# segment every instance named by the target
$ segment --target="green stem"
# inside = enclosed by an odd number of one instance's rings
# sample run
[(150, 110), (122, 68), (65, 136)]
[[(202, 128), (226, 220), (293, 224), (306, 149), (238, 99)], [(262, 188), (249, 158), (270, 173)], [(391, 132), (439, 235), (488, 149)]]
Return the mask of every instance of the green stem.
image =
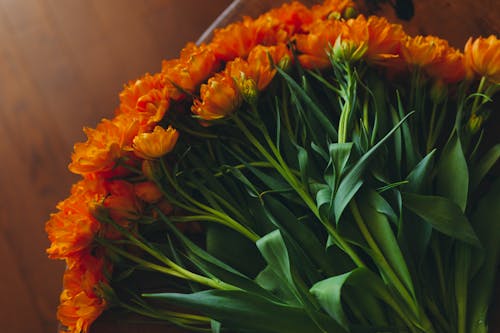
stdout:
[(455, 256), (456, 266), (457, 270), (455, 274), (455, 294), (457, 309), (457, 324), (458, 326), (457, 333), (466, 333), (467, 305), (468, 284), (469, 274), (468, 275), (470, 264), (470, 252), (467, 244), (458, 243), (455, 252)]
[(446, 293), (447, 295), (446, 288), (445, 277), (443, 269), (443, 264), (439, 249), (436, 247), (438, 246), (436, 242), (431, 242), (431, 247), (434, 258), (436, 263), (436, 267), (438, 272), (438, 279), (440, 287), (441, 297), (443, 301), (446, 299)]
[[(160, 320), (165, 320), (173, 323), (182, 327), (194, 329), (193, 325), (209, 325), (211, 320), (210, 318), (202, 316), (165, 310), (160, 311), (156, 309), (144, 306), (143, 304), (139, 304), (140, 307), (131, 305), (124, 302), (119, 302), (119, 306), (123, 308), (141, 315), (147, 317)], [(202, 329), (202, 331), (207, 332), (212, 332), (208, 329)]]
[[(235, 220), (228, 215), (222, 212), (204, 204), (194, 199), (181, 188), (174, 180), (166, 168), (162, 159), (161, 164), (163, 171), (169, 182), (173, 187), (175, 191), (181, 195), (184, 199), (196, 206), (201, 210), (201, 214), (206, 212), (216, 217), (218, 219), (213, 219), (214, 222), (218, 221), (234, 230), (239, 232), (248, 238), (253, 242), (256, 242), (261, 237)], [(191, 211), (193, 209), (187, 208)]]
[(282, 158), (277, 149), (272, 142), (267, 142), (272, 144), (271, 148), (282, 164), (275, 160), (272, 156), (249, 130), (243, 122), (236, 116), (233, 119), (237, 125), (248, 139), (283, 177), (297, 193), (307, 206), (313, 213), (317, 219), (321, 222), (336, 243), (344, 252), (348, 254), (355, 264), (359, 267), (364, 267), (366, 266), (354, 250), (340, 235), (328, 222), (323, 220), (315, 203), (307, 192), (296, 179)]
[(144, 244), (129, 234), (128, 237), (131, 241), (141, 249), (145, 251), (169, 267), (167, 267), (155, 264), (133, 255), (126, 251), (117, 247), (102, 239), (97, 239), (97, 241), (107, 248), (124, 257), (137, 263), (142, 265), (143, 267), (169, 275), (188, 280), (216, 289), (225, 290), (240, 290), (236, 287), (219, 280), (214, 280), (187, 270), (173, 262)]
[(482, 93), (484, 86), (486, 82), (486, 78), (484, 75), (481, 79), (476, 92), (477, 95), (474, 98), (474, 100), (471, 111), (471, 115), (475, 115), (479, 106), (480, 100), (480, 99), (484, 98), (480, 95)]
[(432, 149), (435, 142), (435, 138), (436, 136), (434, 132), (436, 130), (436, 126), (435, 121), (436, 123), (436, 117), (437, 103), (433, 103), (429, 128), (429, 131), (426, 146), (426, 150), (428, 154)]
[(371, 235), (362, 217), (356, 202), (352, 200), (349, 205), (352, 214), (360, 230), (368, 244), (373, 251), (373, 256), (378, 266), (393, 285), (405, 302), (408, 305), (415, 316), (425, 322), (422, 324), (428, 325), (426, 333), (429, 333), (434, 331), (428, 319), (421, 318), (425, 315), (419, 308), (405, 286), (400, 280), (397, 275), (387, 261), (384, 256), (378, 245)]

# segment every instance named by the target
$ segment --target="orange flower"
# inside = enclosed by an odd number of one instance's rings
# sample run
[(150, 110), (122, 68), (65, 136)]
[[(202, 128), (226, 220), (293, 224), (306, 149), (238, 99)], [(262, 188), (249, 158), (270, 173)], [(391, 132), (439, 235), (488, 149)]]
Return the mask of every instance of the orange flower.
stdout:
[(106, 190), (103, 181), (98, 178), (85, 178), (72, 186), (70, 197), (61, 202), (57, 206), (58, 212), (51, 215), (50, 219), (46, 224), (45, 229), (51, 242), (51, 245), (47, 252), (50, 258), (62, 259), (81, 251), (85, 249), (90, 245), (100, 228), (100, 224), (94, 217), (89, 205), (96, 203), (102, 202), (106, 194)]
[(135, 195), (143, 201), (147, 203), (155, 203), (159, 201), (163, 196), (163, 194), (155, 183), (151, 181), (145, 181), (147, 182), (142, 182), (134, 184), (134, 189)]
[(84, 128), (84, 131), (88, 138), (85, 143), (79, 143), (75, 144), (72, 156), (72, 161), (69, 166), (70, 171), (77, 174), (85, 174), (111, 170), (115, 164), (115, 160), (119, 158), (121, 154), (120, 135), (116, 135), (119, 129), (109, 120), (103, 119), (96, 129)]
[(71, 162), (68, 167), (71, 172), (83, 175), (92, 173), (105, 172), (109, 171), (115, 167), (116, 160), (124, 155), (125, 151), (129, 150), (133, 139), (139, 131), (139, 125), (138, 121), (131, 119), (130, 114), (120, 114), (112, 120), (104, 119), (97, 125), (96, 129), (83, 128), (88, 138), (86, 142), (75, 144)]
[(142, 133), (135, 137), (133, 141), (133, 145), (134, 153), (139, 157), (146, 159), (153, 159), (158, 158), (168, 153), (175, 147), (179, 134), (175, 129), (170, 126), (167, 130), (159, 126), (155, 126), (153, 133)]
[(130, 183), (123, 180), (115, 180), (107, 183), (106, 185), (109, 195), (104, 199), (103, 206), (108, 209), (110, 217), (117, 223), (124, 227), (127, 227), (130, 221), (139, 218), (141, 208), (136, 198), (133, 184)]
[(224, 72), (216, 74), (215, 76), (209, 79), (208, 83), (201, 86), (200, 93), (200, 100), (196, 100), (191, 108), (192, 112), (204, 120), (213, 120), (223, 118), (236, 110), (241, 105), (242, 98), (233, 79), (226, 70)]
[(465, 64), (468, 78), (471, 78), (475, 75), (485, 77), (493, 83), (500, 83), (500, 41), (495, 35), (491, 35), (487, 38), (480, 37), (475, 39), (469, 38), (465, 46)]
[(249, 63), (241, 58), (237, 58), (227, 63), (225, 71), (229, 77), (233, 79), (237, 89), (239, 93), (248, 103), (252, 104), (256, 102), (258, 93), (256, 79), (255, 75), (250, 67)]
[(106, 300), (102, 298), (98, 291), (99, 285), (108, 283), (103, 272), (104, 266), (104, 261), (89, 254), (83, 254), (69, 260), (68, 265), (63, 278), (63, 290), (60, 297), (60, 304), (57, 311), (57, 318), (65, 328), (63, 332), (79, 333), (83, 332), (87, 332), (90, 326), (99, 316), (107, 306)]
[(386, 64), (387, 61), (391, 59), (398, 58), (400, 51), (402, 42), (406, 37), (401, 25), (389, 23), (386, 18), (374, 16), (370, 16), (367, 21), (364, 16), (360, 15), (354, 21), (360, 22), (361, 29), (366, 29), (366, 36), (367, 50), (364, 57), (368, 62), (380, 64)]
[(197, 46), (193, 43), (188, 43), (181, 52), (180, 58), (163, 62), (162, 67), (162, 72), (169, 87), (170, 97), (176, 101), (184, 96), (184, 92), (193, 93), (199, 85), (207, 79), (211, 73), (215, 71), (219, 65), (214, 53), (211, 49), (204, 44)]
[(116, 112), (117, 115), (128, 114), (130, 119), (137, 120), (142, 131), (149, 131), (162, 119), (169, 106), (169, 98), (166, 85), (165, 85), (163, 76), (160, 74), (151, 75), (147, 74), (134, 82), (130, 82), (120, 94), (120, 105)]
[(291, 59), (291, 55), (285, 44), (280, 43), (275, 46), (267, 46), (259, 45), (254, 48), (250, 53), (247, 61), (240, 58), (235, 59), (227, 64), (226, 71), (230, 77), (234, 80), (242, 96), (247, 100), (256, 98), (257, 91), (263, 91), (268, 85), (276, 74), (276, 70), (273, 66), (282, 65)]
[(461, 53), (450, 47), (447, 41), (433, 36), (418, 36), (413, 38), (407, 38), (402, 44), (402, 54), (404, 59), (408, 65), (420, 67), (431, 77), (442, 80), (446, 82), (454, 82), (458, 81), (464, 77), (465, 71), (461, 57)]
[(320, 4), (314, 5), (311, 9), (314, 19), (319, 19), (323, 20), (329, 18), (332, 14), (336, 14), (340, 17), (344, 13), (347, 8), (354, 8), (355, 6), (353, 0), (327, 0)]
[(291, 59), (291, 54), (285, 44), (280, 43), (275, 46), (256, 46), (250, 53), (248, 57), (248, 62), (251, 73), (250, 75), (255, 81), (259, 91), (263, 91), (271, 81), (276, 73), (275, 65), (280, 65), (280, 62), (284, 59)]
[(258, 43), (264, 45), (274, 45), (278, 43), (285, 43), (294, 34), (302, 30), (303, 26), (311, 24), (313, 19), (311, 12), (305, 5), (295, 1), (293, 2), (283, 4), (280, 8), (275, 8), (263, 14), (250, 24), (255, 29)]
[(331, 48), (339, 36), (344, 36), (348, 34), (348, 27), (344, 22), (336, 20), (329, 20), (325, 21), (317, 21), (311, 25), (309, 34), (300, 34), (296, 35), (296, 42), (297, 50), (301, 53), (298, 57), (302, 66), (308, 69), (316, 68), (321, 69), (327, 68), (330, 64), (328, 53)]
[(216, 58), (225, 61), (229, 61), (239, 57), (246, 58), (251, 49), (259, 43), (257, 32), (254, 26), (252, 26), (253, 20), (245, 16), (244, 21), (231, 24), (224, 28), (214, 30), (214, 36), (210, 45), (210, 47), (215, 54)]
[(442, 54), (436, 61), (428, 65), (427, 65), (425, 69), (429, 76), (439, 79), (447, 83), (452, 83), (460, 81), (464, 79), (465, 75), (465, 69), (463, 60), (464, 56), (460, 51), (449, 47)]

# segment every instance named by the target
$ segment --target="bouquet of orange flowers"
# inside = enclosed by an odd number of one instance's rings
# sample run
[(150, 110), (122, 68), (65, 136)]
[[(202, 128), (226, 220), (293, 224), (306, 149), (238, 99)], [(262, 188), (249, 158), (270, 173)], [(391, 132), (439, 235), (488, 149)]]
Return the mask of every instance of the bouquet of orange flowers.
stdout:
[(57, 316), (67, 332), (87, 332), (93, 321), (107, 308), (133, 312), (158, 320), (166, 320), (193, 331), (216, 332), (427, 332), (487, 332), (487, 309), (492, 293), (499, 252), (500, 180), (492, 171), (500, 156), (500, 145), (485, 145), (481, 142), (500, 82), (500, 40), (496, 37), (469, 39), (462, 53), (437, 36), (407, 36), (401, 27), (380, 17), (358, 15), (351, 0), (328, 0), (311, 8), (295, 2), (217, 30), (209, 44), (188, 44), (177, 59), (165, 61), (159, 74), (147, 74), (125, 86), (113, 118), (102, 120), (95, 129), (85, 128), (88, 140), (75, 145), (69, 170), (82, 176), (45, 225), (52, 246), (47, 250), (50, 258), (66, 260), (66, 268)]

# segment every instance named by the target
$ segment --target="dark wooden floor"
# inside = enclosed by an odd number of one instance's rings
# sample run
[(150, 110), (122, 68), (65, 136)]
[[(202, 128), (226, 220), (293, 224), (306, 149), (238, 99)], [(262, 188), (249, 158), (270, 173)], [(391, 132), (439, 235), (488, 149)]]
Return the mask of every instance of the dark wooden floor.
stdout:
[[(0, 331), (4, 333), (52, 333), (56, 331), (55, 313), (64, 264), (47, 260), (44, 250), (49, 245), (44, 232), (44, 223), (57, 202), (67, 196), (71, 183), (77, 179), (66, 170), (73, 144), (84, 139), (82, 126), (94, 126), (101, 117), (110, 117), (118, 102), (117, 95), (124, 83), (146, 72), (158, 72), (162, 59), (175, 57), (185, 42), (196, 39), (209, 24), (232, 0), (220, 0), (1, 0), (0, 5), (0, 265)], [(425, 32), (416, 28), (412, 31), (440, 34), (457, 46), (462, 46), (468, 34), (499, 32), (498, 11), (483, 11), (482, 19), (463, 19), (467, 12), (456, 8), (470, 8), (475, 14), (481, 5), (491, 9), (498, 8), (494, 0), (470, 1), (472, 0), (435, 2), (431, 10), (419, 7), (424, 1), (416, 1), (420, 17), (436, 15), (435, 23), (425, 23)]]

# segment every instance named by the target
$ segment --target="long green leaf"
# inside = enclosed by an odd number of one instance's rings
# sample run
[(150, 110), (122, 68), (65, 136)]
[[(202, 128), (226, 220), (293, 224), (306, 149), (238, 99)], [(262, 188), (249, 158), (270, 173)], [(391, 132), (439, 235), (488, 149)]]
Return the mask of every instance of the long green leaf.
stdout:
[[(271, 301), (260, 296), (243, 291), (231, 291), (210, 290), (189, 294), (168, 293), (146, 294), (142, 296), (149, 298), (153, 298), (158, 301), (164, 301), (178, 306), (187, 307), (200, 312), (218, 321), (226, 328), (266, 333), (305, 333), (323, 333), (310, 318), (303, 309)], [(319, 314), (323, 325), (331, 328), (330, 332), (347, 333), (340, 326), (326, 316)]]
[(268, 295), (267, 291), (263, 289), (248, 277), (201, 248), (182, 233), (174, 226), (164, 214), (158, 211), (160, 218), (164, 221), (171, 231), (184, 246), (187, 252), (187, 255), (200, 270), (207, 272), (221, 280), (243, 289), (247, 290), (251, 290), (256, 293), (261, 293), (265, 295)]
[(285, 205), (275, 198), (269, 196), (263, 199), (265, 208), (267, 209), (266, 216), (284, 235), (286, 235), (295, 242), (310, 260), (315, 263), (322, 273), (332, 274), (334, 270), (334, 265), (331, 260), (327, 257), (325, 250), (317, 236), (311, 231), (306, 224), (298, 220), (296, 216)]
[(325, 115), (318, 105), (314, 103), (314, 102), (304, 89), (289, 75), (284, 71), (279, 68), (275, 68), (286, 81), (290, 87), (310, 109), (314, 115), (318, 120), (320, 125), (322, 125), (332, 140), (336, 140), (338, 134), (332, 123)]
[[(344, 274), (328, 278), (317, 283), (310, 290), (312, 294), (316, 297), (325, 311), (345, 328), (350, 329), (352, 325), (349, 322), (344, 309), (343, 300), (343, 288), (347, 285), (353, 289), (358, 290), (366, 296), (375, 299), (379, 300), (386, 304), (400, 315), (402, 315), (402, 311), (399, 306), (394, 300), (391, 294), (379, 277), (369, 270), (365, 268), (357, 268)], [(360, 304), (352, 300), (349, 304), (353, 313), (356, 313), (357, 308), (365, 309), (366, 304)], [(380, 304), (374, 301), (369, 301), (371, 305), (377, 304), (377, 309), (371, 309), (370, 313), (380, 314)], [(370, 318), (372, 322), (377, 323), (380, 318)], [(362, 316), (367, 316), (366, 311), (363, 311)]]
[(483, 178), (487, 174), (500, 158), (500, 144), (497, 144), (491, 148), (481, 159), (478, 163), (474, 165), (471, 171), (470, 189), (472, 193), (478, 186)]
[(460, 140), (456, 132), (447, 143), (443, 151), (439, 160), (437, 177), (436, 180), (438, 194), (449, 199), (458, 205), (464, 213), (467, 203), (469, 183), (469, 175), (468, 168)]
[(490, 190), (480, 201), (475, 212), (472, 217), (473, 225), (484, 248), (482, 253), (473, 252), (473, 258), (482, 263), (479, 270), (470, 283), (471, 289), (469, 295), (470, 299), (469, 316), (470, 332), (486, 333), (487, 329), (487, 321), (488, 307), (492, 298), (495, 281), (495, 276), (498, 271), (498, 263), (500, 252), (499, 232), (500, 228), (500, 180), (497, 180), (493, 185)]
[[(389, 204), (375, 191), (367, 189), (361, 192), (357, 201), (362, 215), (372, 236), (377, 244), (380, 248), (385, 258), (409, 291), (415, 296), (412, 280), (409, 271), (402, 253), (397, 242), (396, 237), (389, 223), (387, 216), (378, 211)], [(387, 204), (381, 204), (385, 202)]]
[(341, 296), (342, 292), (342, 287), (353, 271), (347, 273), (329, 278), (316, 283), (310, 290), (310, 291), (318, 300), (324, 310), (347, 330), (348, 330), (349, 323), (343, 309)]
[(341, 181), (335, 195), (334, 204), (334, 215), (337, 224), (345, 208), (350, 201), (357, 192), (363, 183), (362, 174), (368, 165), (368, 164), (375, 153), (397, 130), (413, 113), (413, 112), (407, 115), (394, 127), (375, 145), (363, 155)]
[(408, 183), (402, 187), (404, 191), (414, 193), (420, 194), (424, 194), (428, 188), (432, 179), (432, 174), (436, 152), (435, 148), (421, 160), (409, 174), (407, 177)]
[(479, 247), (480, 243), (466, 216), (462, 212), (461, 208), (455, 203), (445, 197), (435, 196), (427, 196), (410, 193), (402, 193), (403, 205), (429, 223), (437, 230), (451, 237)]

